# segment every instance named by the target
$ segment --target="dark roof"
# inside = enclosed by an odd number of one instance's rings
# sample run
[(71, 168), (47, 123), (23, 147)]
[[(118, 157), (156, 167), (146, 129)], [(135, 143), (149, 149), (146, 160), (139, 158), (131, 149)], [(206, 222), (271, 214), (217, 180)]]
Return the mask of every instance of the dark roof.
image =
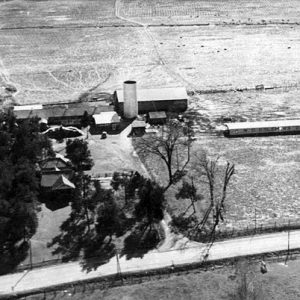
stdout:
[(166, 119), (167, 117), (165, 111), (158, 111), (156, 112), (149, 112), (148, 114), (150, 119)]
[(61, 158), (55, 157), (53, 158), (48, 158), (40, 162), (40, 167), (42, 170), (49, 169), (47, 170), (51, 169), (53, 170), (56, 168), (61, 169), (68, 168), (70, 167), (68, 163)]
[(60, 177), (61, 176), (63, 175), (65, 178), (69, 179), (70, 175), (71, 174), (66, 174), (62, 172), (54, 172), (52, 173), (46, 174), (42, 174), (41, 182), (41, 186), (45, 188), (52, 188), (53, 186)]

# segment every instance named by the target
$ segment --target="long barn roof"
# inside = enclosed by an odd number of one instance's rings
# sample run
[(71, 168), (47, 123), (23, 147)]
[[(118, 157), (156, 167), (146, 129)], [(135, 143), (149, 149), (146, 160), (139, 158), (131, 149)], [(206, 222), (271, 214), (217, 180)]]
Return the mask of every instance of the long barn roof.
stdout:
[[(184, 87), (175, 87), (173, 88), (142, 89), (137, 89), (137, 100), (140, 101), (155, 101), (176, 100), (184, 100), (188, 98), (186, 90)], [(118, 98), (118, 102), (124, 102), (123, 91), (124, 90), (116, 90), (116, 93)]]
[(300, 126), (300, 119), (295, 119), (293, 120), (283, 120), (269, 121), (249, 122), (239, 122), (227, 123), (223, 124), (230, 130), (239, 129), (252, 129), (261, 128), (280, 127), (299, 126)]

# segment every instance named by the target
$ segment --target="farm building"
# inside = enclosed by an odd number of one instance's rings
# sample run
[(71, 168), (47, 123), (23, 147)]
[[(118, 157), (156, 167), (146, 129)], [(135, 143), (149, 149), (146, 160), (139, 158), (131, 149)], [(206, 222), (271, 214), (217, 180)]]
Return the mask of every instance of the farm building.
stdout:
[(93, 116), (95, 129), (101, 131), (114, 131), (119, 129), (120, 125), (120, 118), (116, 112), (112, 111), (110, 112), (102, 112), (98, 114), (94, 114)]
[(286, 120), (270, 121), (248, 122), (225, 123), (224, 135), (228, 137), (235, 137), (252, 136), (273, 135), (277, 135), (296, 134), (300, 133), (300, 119), (296, 120)]
[(50, 107), (45, 107), (42, 109), (33, 109), (19, 110), (14, 108), (14, 114), (19, 122), (33, 117), (37, 117), (39, 118), (49, 125), (53, 125), (74, 126), (81, 127), (81, 121), (83, 116), (86, 111), (90, 117), (91, 116), (103, 112), (113, 111), (114, 110), (113, 106), (97, 106), (99, 107), (93, 106), (83, 105), (80, 107), (54, 106)]
[(132, 124), (131, 125), (132, 130), (131, 131), (130, 135), (133, 136), (142, 136), (145, 132), (146, 125), (145, 121), (139, 120), (134, 120)]
[(148, 123), (152, 125), (160, 125), (165, 124), (167, 119), (167, 115), (166, 115), (165, 111), (158, 111), (156, 112), (149, 112), (148, 115)]
[[(138, 113), (141, 114), (156, 111), (182, 112), (186, 110), (188, 105), (188, 98), (186, 90), (184, 87), (178, 87), (176, 88), (171, 88), (149, 89), (137, 89), (136, 94), (138, 106)], [(116, 90), (114, 94), (114, 103), (117, 111), (120, 115), (124, 116), (124, 101), (134, 101), (131, 99), (127, 100), (126, 95), (123, 90)], [(131, 94), (134, 96), (134, 93)]]

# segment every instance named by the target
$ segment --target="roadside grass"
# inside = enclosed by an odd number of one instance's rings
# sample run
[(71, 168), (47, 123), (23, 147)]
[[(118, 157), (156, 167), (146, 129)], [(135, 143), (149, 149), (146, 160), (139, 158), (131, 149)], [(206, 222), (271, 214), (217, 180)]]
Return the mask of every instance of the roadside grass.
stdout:
[[(268, 273), (261, 274), (258, 262), (250, 267), (253, 273), (248, 273), (245, 269), (241, 269), (236, 265), (232, 267), (227, 267), (210, 271), (200, 272), (195, 271), (180, 275), (171, 275), (167, 278), (158, 279), (140, 284), (128, 285), (102, 290), (97, 289), (80, 292), (73, 294), (68, 291), (59, 293), (54, 299), (58, 299), (65, 297), (74, 300), (94, 300), (98, 299), (113, 300), (145, 300), (158, 299), (162, 300), (167, 299), (178, 299), (225, 300), (242, 299), (237, 297), (237, 292), (241, 278), (238, 274), (245, 272), (247, 276), (248, 290), (254, 290), (259, 295), (256, 299), (271, 300), (280, 300), (284, 299), (293, 300), (299, 299), (300, 295), (299, 281), (300, 261), (289, 261), (287, 265), (283, 263), (273, 263), (267, 264)], [(29, 296), (25, 299), (34, 300), (42, 299), (42, 296)], [(49, 299), (47, 295), (43, 299)], [(250, 300), (255, 298), (246, 298)]]

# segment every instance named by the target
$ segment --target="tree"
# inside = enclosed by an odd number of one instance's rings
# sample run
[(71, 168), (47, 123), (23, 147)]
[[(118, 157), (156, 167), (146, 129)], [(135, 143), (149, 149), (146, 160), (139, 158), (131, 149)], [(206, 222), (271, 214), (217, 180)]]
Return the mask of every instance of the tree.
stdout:
[(131, 174), (123, 174), (118, 172), (114, 172), (111, 183), (111, 187), (116, 191), (120, 190), (122, 187), (124, 190), (124, 196), (125, 204), (128, 204), (128, 200), (134, 198), (135, 196), (135, 192), (143, 178), (142, 177), (138, 172), (133, 172), (133, 171), (129, 173)]
[(203, 196), (199, 194), (197, 194), (197, 190), (194, 184), (194, 181), (192, 177), (191, 182), (192, 183), (190, 183), (186, 181), (183, 181), (182, 186), (176, 196), (177, 199), (189, 199), (191, 202), (190, 206), (187, 207), (185, 211), (182, 215), (184, 216), (186, 213), (190, 208), (191, 206), (193, 209), (193, 213), (191, 214), (195, 214), (196, 213), (196, 209), (195, 204), (196, 202), (203, 199)]
[[(146, 157), (153, 155), (160, 158), (164, 163), (167, 169), (168, 173), (168, 184), (166, 189), (175, 182), (177, 181), (185, 174), (184, 171), (190, 159), (191, 134), (189, 128), (176, 121), (169, 120), (165, 126), (161, 127), (161, 131), (156, 135), (147, 135), (143, 137), (138, 138), (136, 142), (136, 148), (138, 152)], [(179, 159), (178, 154), (186, 156), (184, 159)], [(176, 168), (176, 171), (173, 170)]]
[[(199, 172), (201, 176), (205, 178), (203, 181), (204, 183), (208, 184), (209, 188), (210, 204), (203, 217), (200, 223), (200, 229), (205, 226), (212, 212), (213, 226), (211, 232), (212, 239), (218, 225), (220, 221), (224, 221), (224, 215), (223, 215), (225, 208), (225, 202), (227, 195), (227, 189), (230, 181), (235, 172), (235, 165), (227, 161), (225, 169), (220, 177), (218, 177), (218, 163), (219, 157), (213, 160), (209, 159), (205, 154), (197, 158), (200, 168)], [(219, 185), (221, 185), (221, 191), (217, 190)]]
[(93, 165), (93, 160), (92, 160), (90, 151), (88, 148), (88, 143), (85, 141), (81, 139), (76, 139), (72, 140), (68, 140), (66, 146), (66, 157), (70, 159), (74, 166), (77, 171), (81, 171), (89, 169), (91, 169)]
[(84, 111), (84, 113), (81, 119), (81, 127), (85, 128), (89, 126), (90, 124), (91, 119), (90, 116), (89, 116), (87, 111)]
[(28, 241), (36, 231), (38, 222), (37, 213), (39, 210), (38, 195), (39, 191), (39, 181), (36, 163), (43, 157), (44, 153), (52, 153), (51, 144), (47, 138), (39, 134), (39, 128), (38, 119), (34, 118), (17, 124), (14, 116), (9, 112), (6, 114), (0, 114), (0, 270), (4, 273), (14, 268), (21, 261), (26, 257), (28, 249)]
[(154, 182), (149, 179), (145, 179), (141, 183), (138, 191), (139, 201), (135, 208), (135, 214), (138, 221), (145, 221), (145, 230), (148, 228), (152, 229), (153, 224), (163, 219), (164, 213), (165, 202), (164, 193), (164, 189)]

